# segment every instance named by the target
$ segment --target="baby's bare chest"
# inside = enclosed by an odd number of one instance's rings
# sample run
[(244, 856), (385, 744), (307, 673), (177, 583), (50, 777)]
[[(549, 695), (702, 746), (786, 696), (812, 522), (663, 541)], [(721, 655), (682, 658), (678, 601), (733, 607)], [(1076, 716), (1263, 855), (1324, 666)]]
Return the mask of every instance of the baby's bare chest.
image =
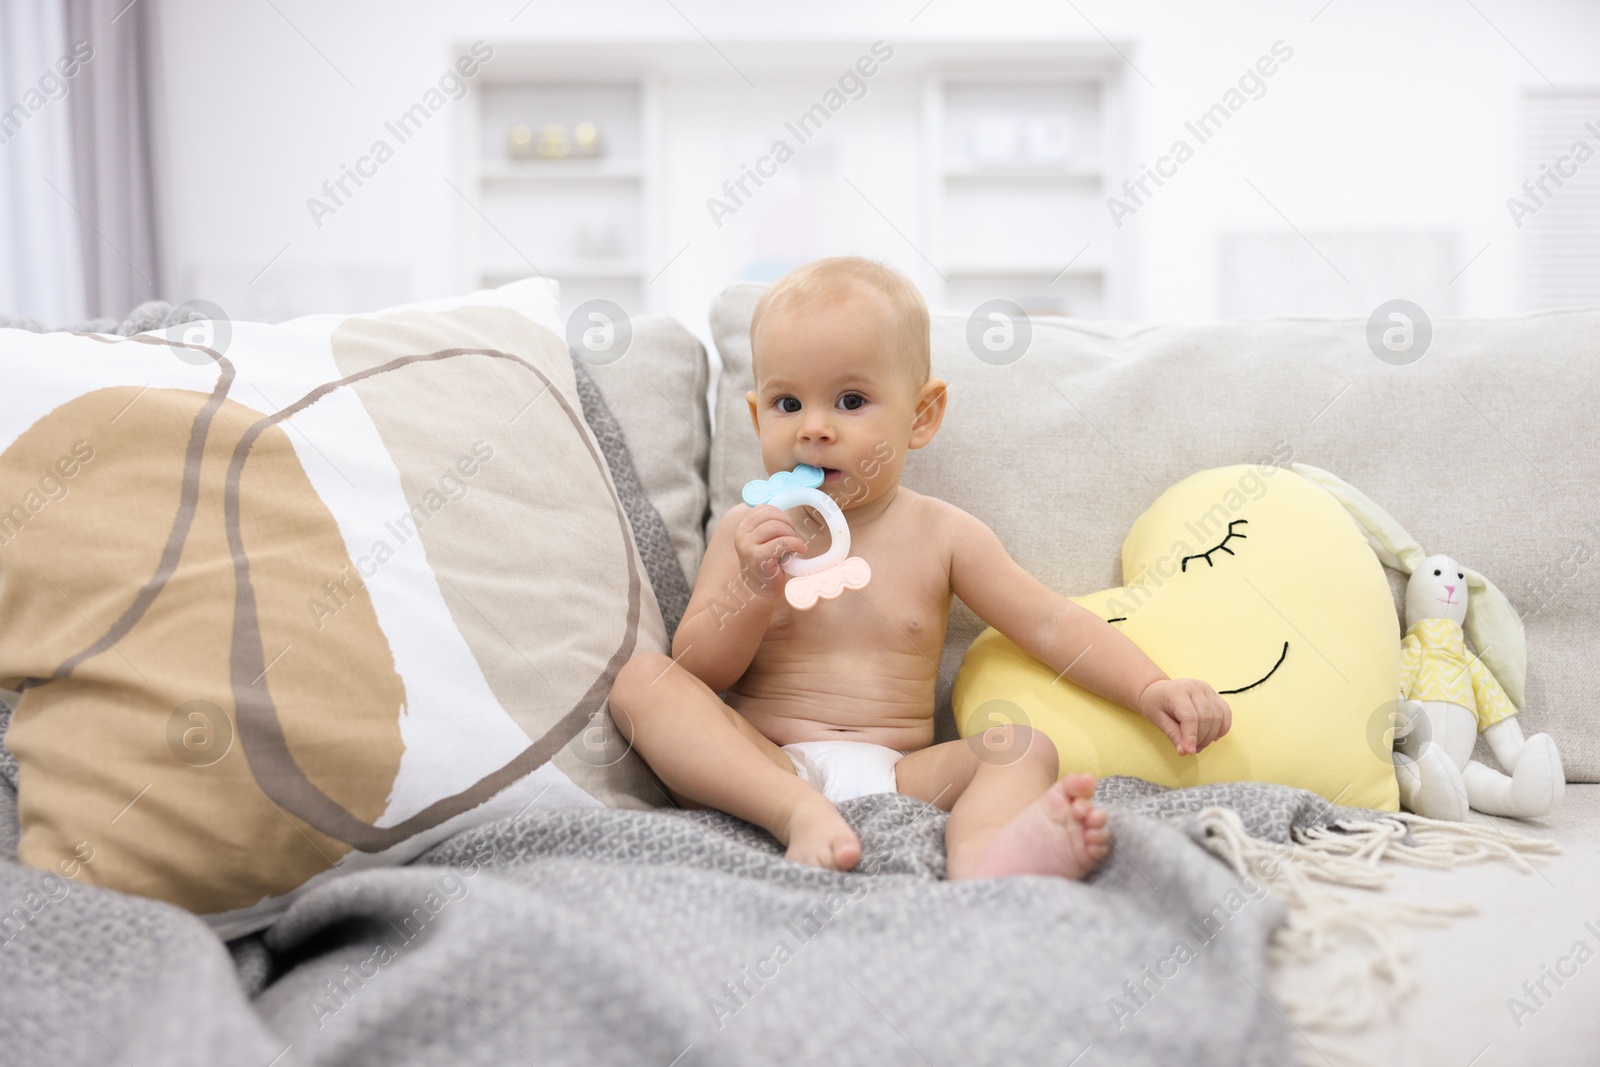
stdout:
[(780, 600), (752, 666), (759, 666), (764, 655), (788, 660), (799, 655), (829, 663), (850, 663), (873, 657), (911, 655), (937, 665), (943, 647), (951, 600), (947, 554), (934, 531), (916, 528), (905, 522), (854, 539), (851, 554), (865, 559), (872, 571), (869, 583), (861, 590), (845, 590), (838, 598), (820, 600), (812, 607), (802, 611)]

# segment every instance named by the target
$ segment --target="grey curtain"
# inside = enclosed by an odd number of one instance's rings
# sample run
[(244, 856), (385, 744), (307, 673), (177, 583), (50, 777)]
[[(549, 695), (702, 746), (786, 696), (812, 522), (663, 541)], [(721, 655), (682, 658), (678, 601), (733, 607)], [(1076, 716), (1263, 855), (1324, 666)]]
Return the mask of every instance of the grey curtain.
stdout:
[(80, 216), (79, 239), (88, 316), (122, 318), (137, 304), (165, 296), (157, 237), (159, 232), (151, 153), (151, 41), (150, 0), (64, 0), (68, 41), (86, 40), (94, 47), (94, 56), (78, 76), (67, 99), (71, 109), (75, 207)]
[(60, 0), (0, 0), (0, 155), (0, 312), (33, 318), (38, 325), (77, 322), (85, 317), (77, 233), (81, 223), (67, 198), (74, 195), (71, 138), (71, 116), (62, 98), (67, 89), (55, 66), (70, 49)]

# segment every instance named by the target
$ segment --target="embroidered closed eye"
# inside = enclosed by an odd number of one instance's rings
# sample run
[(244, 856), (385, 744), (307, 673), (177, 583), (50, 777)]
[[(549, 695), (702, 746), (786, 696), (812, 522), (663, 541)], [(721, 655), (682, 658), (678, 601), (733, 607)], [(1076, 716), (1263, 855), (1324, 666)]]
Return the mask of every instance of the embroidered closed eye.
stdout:
[(1239, 519), (1230, 521), (1227, 533), (1219, 544), (1204, 552), (1183, 557), (1180, 563), (1180, 570), (1186, 573), (1186, 566), (1189, 559), (1204, 558), (1209, 565), (1216, 566), (1211, 558), (1212, 554), (1218, 551), (1226, 552), (1230, 555), (1234, 555), (1233, 550), (1226, 547), (1231, 539), (1247, 539), (1245, 535), (1234, 530), (1235, 525), (1248, 524), (1248, 520)]

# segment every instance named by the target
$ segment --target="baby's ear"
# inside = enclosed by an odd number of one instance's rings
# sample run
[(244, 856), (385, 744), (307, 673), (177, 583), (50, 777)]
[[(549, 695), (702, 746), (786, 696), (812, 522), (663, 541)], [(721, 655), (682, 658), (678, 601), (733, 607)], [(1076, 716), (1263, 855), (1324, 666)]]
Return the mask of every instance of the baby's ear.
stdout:
[(753, 427), (757, 432), (759, 437), (759, 426), (757, 416), (757, 407), (758, 401), (757, 392), (748, 390), (746, 396)]
[(914, 414), (911, 437), (908, 442), (908, 448), (920, 448), (932, 440), (942, 422), (947, 400), (947, 385), (942, 379), (932, 378), (921, 387), (914, 402)]

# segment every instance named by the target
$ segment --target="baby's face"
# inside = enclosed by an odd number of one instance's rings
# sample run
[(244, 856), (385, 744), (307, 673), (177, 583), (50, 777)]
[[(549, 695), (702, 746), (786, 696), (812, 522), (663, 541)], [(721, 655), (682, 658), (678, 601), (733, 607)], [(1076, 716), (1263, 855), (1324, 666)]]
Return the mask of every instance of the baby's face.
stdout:
[(819, 305), (791, 307), (763, 317), (755, 355), (756, 390), (746, 393), (768, 476), (802, 463), (826, 469), (823, 489), (846, 511), (882, 497), (898, 482), (908, 449), (922, 447), (933, 436), (942, 415), (944, 383), (936, 378), (920, 386), (914, 383), (908, 355), (894, 349), (882, 302), (862, 293)]

